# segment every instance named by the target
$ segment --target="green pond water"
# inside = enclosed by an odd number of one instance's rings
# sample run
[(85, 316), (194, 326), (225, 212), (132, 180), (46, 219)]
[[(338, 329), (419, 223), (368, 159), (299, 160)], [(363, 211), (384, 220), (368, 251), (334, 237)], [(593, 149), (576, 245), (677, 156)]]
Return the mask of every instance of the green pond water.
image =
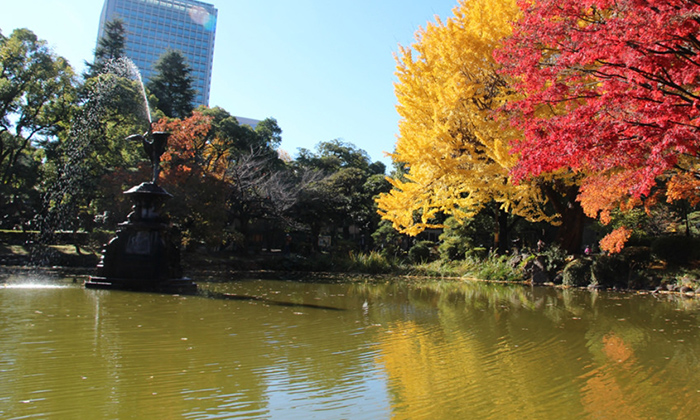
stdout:
[(562, 419), (700, 419), (700, 299), (676, 296), (609, 293), (477, 283), (445, 283), (424, 281), (317, 283), (254, 280), (213, 283), (200, 282), (201, 296), (182, 296), (83, 289), (80, 282), (24, 275), (8, 278), (0, 288), (0, 419)]

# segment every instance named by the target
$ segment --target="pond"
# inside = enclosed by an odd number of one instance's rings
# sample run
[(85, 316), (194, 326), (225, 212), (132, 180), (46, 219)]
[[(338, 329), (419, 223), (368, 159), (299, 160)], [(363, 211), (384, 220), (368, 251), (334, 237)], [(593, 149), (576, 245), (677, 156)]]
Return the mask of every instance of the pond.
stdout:
[(480, 283), (414, 281), (303, 282), (259, 280), (200, 283), (201, 295), (183, 296), (84, 289), (79, 283), (58, 279), (22, 276), (8, 278), (0, 290), (0, 417), (6, 419), (54, 418), (175, 419), (459, 419), (695, 419), (700, 411), (700, 300), (678, 296), (567, 290)]

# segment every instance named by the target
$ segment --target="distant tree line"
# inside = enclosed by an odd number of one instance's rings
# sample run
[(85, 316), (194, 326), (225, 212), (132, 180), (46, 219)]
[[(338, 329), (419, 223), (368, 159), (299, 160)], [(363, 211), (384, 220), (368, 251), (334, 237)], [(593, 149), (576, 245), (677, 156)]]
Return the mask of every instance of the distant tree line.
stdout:
[[(113, 230), (130, 210), (122, 191), (148, 178), (149, 164), (139, 144), (126, 141), (128, 135), (154, 129), (172, 132), (159, 182), (176, 197), (167, 204), (174, 225), (180, 229), (183, 246), (251, 252), (275, 248), (301, 253), (381, 250), (382, 256), (408, 256), (418, 261), (439, 257), (449, 261), (557, 242), (570, 255), (592, 248), (618, 253), (625, 245), (648, 246), (662, 236), (698, 235), (697, 85), (698, 3), (685, 1), (678, 8), (652, 7), (627, 1), (601, 9), (589, 2), (566, 1), (567, 9), (549, 7), (551, 2), (536, 0), (527, 11), (514, 0), (460, 2), (454, 17), (419, 30), (419, 42), (397, 53), (399, 135), (388, 180), (385, 167), (352, 144), (336, 139), (319, 143), (315, 150), (300, 149), (294, 158), (279, 149), (283, 132), (272, 117), (254, 127), (242, 125), (224, 108), (194, 107), (191, 71), (180, 51), (167, 51), (154, 66), (155, 74), (142, 90), (124, 58), (124, 25), (118, 20), (109, 23), (84, 74), (79, 75), (28, 29), (18, 29), (0, 39), (0, 227), (51, 231), (62, 230)], [(610, 21), (619, 25), (620, 44), (608, 45)], [(639, 61), (639, 67), (629, 67), (616, 60), (622, 56)], [(543, 23), (550, 24), (548, 38), (539, 37)], [(646, 27), (642, 15), (662, 26)], [(669, 38), (655, 44), (658, 33)]]
[(350, 143), (337, 139), (321, 142), (315, 150), (300, 149), (296, 159), (279, 149), (283, 134), (274, 117), (261, 121), (255, 128), (240, 124), (234, 116), (222, 108), (194, 107), (191, 69), (180, 51), (167, 51), (154, 66), (155, 74), (144, 88), (154, 123), (150, 126), (141, 88), (124, 56), (125, 34), (123, 21), (108, 22), (104, 37), (99, 40), (93, 62), (86, 63), (86, 71), (79, 77), (66, 60), (56, 54), (29, 29), (16, 29), (8, 36), (0, 35), (0, 227), (4, 229), (39, 230), (47, 234), (62, 230), (94, 232), (114, 230), (131, 210), (122, 193), (126, 189), (149, 179), (150, 163), (138, 143), (125, 140), (130, 134), (163, 129), (172, 133), (166, 153), (162, 157), (163, 170), (158, 183), (175, 196), (166, 206), (172, 221), (181, 233), (183, 244), (189, 247), (226, 248), (248, 252), (263, 249), (294, 247), (296, 252), (320, 252), (319, 237), (330, 238), (330, 245), (351, 249), (372, 248), (372, 236), (380, 221), (374, 198), (381, 192), (388, 192), (390, 187), (384, 176), (385, 164), (371, 161), (367, 153)]

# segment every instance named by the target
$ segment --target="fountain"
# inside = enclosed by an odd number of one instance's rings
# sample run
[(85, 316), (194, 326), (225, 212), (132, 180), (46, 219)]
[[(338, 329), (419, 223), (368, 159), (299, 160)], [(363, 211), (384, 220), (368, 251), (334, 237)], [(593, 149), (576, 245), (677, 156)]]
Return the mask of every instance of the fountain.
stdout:
[(104, 248), (101, 259), (97, 266), (97, 276), (92, 276), (85, 283), (85, 287), (94, 288), (175, 293), (195, 293), (198, 287), (191, 279), (182, 276), (179, 249), (169, 228), (167, 217), (160, 214), (160, 210), (164, 202), (173, 196), (157, 184), (160, 168), (160, 157), (165, 150), (170, 133), (164, 132), (150, 132), (143, 135), (131, 135), (126, 140), (140, 140), (152, 163), (153, 175), (151, 182), (144, 182), (124, 192), (133, 201), (132, 211), (127, 217), (127, 221), (119, 224), (115, 237)]
[(128, 60), (126, 64), (131, 73), (136, 75), (138, 81), (141, 85), (144, 102), (149, 121), (149, 131), (142, 135), (138, 134), (130, 136), (126, 140), (136, 140), (141, 142), (151, 162), (153, 173), (151, 181), (142, 183), (123, 192), (132, 200), (132, 211), (127, 217), (126, 221), (118, 225), (115, 237), (104, 247), (100, 261), (97, 266), (97, 273), (85, 282), (85, 288), (113, 289), (175, 293), (195, 293), (198, 287), (191, 279), (182, 276), (179, 247), (169, 226), (168, 218), (160, 213), (162, 206), (172, 195), (157, 184), (160, 171), (160, 157), (165, 151), (170, 133), (164, 132), (152, 132), (150, 128), (152, 123), (147, 100), (138, 69)]

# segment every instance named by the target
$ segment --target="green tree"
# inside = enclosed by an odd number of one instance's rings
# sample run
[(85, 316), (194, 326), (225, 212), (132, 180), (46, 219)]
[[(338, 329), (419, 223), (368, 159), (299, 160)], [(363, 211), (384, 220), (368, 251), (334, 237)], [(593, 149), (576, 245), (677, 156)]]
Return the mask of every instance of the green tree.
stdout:
[(140, 144), (124, 140), (131, 134), (142, 133), (148, 129), (150, 120), (141, 85), (133, 66), (125, 57), (119, 57), (116, 53), (102, 56), (98, 52), (94, 69), (100, 69), (92, 74), (87, 74), (83, 84), (79, 86), (77, 108), (68, 130), (62, 136), (42, 144), (46, 157), (44, 165), (44, 202), (43, 229), (50, 231), (57, 228), (66, 229), (93, 229), (96, 220), (102, 222), (104, 228), (114, 228), (116, 224), (123, 221), (129, 207), (121, 195), (124, 189), (147, 178), (119, 176), (123, 171), (133, 171), (145, 163), (146, 157), (142, 154)]
[(124, 170), (134, 171), (145, 158), (141, 153), (141, 145), (134, 142), (124, 140), (129, 134), (142, 133), (148, 128), (148, 122), (139, 111), (139, 88), (134, 81), (112, 74), (101, 74), (88, 80), (81, 88), (79, 107), (76, 111), (69, 130), (54, 141), (43, 144), (46, 157), (44, 168), (45, 213), (43, 227), (48, 233), (55, 229), (81, 229), (90, 230), (95, 227), (94, 221), (98, 215), (111, 215), (118, 209), (113, 218), (101, 218), (109, 223), (108, 228), (123, 220), (128, 208), (114, 205), (123, 201), (122, 193), (125, 188), (146, 179), (145, 175), (137, 179), (113, 175)]
[(447, 261), (452, 260), (461, 260), (465, 258), (466, 252), (475, 247), (485, 248), (489, 248), (493, 241), (493, 233), (496, 229), (494, 218), (485, 212), (481, 212), (474, 217), (463, 220), (459, 220), (453, 217), (447, 218), (444, 223), (445, 227), (439, 238), (441, 242), (438, 249), (442, 259)]
[(268, 118), (258, 123), (254, 130), (265, 146), (272, 149), (276, 149), (280, 146), (282, 139), (282, 131), (275, 118)]
[(276, 228), (289, 222), (286, 212), (295, 202), (300, 183), (295, 175), (287, 172), (275, 149), (281, 140), (281, 130), (274, 119), (270, 118), (260, 123), (265, 128), (256, 130), (247, 125), (240, 125), (235, 117), (222, 108), (209, 108), (201, 106), (187, 119), (160, 120), (155, 127), (174, 133), (169, 140), (169, 150), (164, 159), (163, 185), (176, 196), (169, 204), (171, 213), (180, 225), (185, 239), (215, 247), (236, 242), (243, 249), (247, 249), (254, 231), (262, 226)]
[(0, 209), (5, 215), (4, 223), (23, 223), (30, 217), (33, 209), (39, 208), (35, 189), (39, 180), (39, 167), (43, 154), (37, 147), (40, 143), (64, 134), (71, 120), (76, 98), (76, 82), (73, 70), (65, 59), (55, 55), (43, 40), (39, 40), (33, 32), (27, 29), (16, 29), (8, 38), (0, 34)]
[(266, 167), (280, 168), (284, 165), (278, 157), (277, 149), (281, 141), (281, 129), (274, 118), (269, 118), (261, 121), (254, 130), (249, 125), (241, 125), (236, 118), (224, 109), (219, 107), (211, 108), (201, 106), (196, 110), (204, 116), (211, 118), (211, 127), (204, 141), (211, 150), (206, 158), (210, 162), (224, 160), (230, 163), (247, 154), (254, 154), (257, 161), (262, 160), (266, 162)]
[[(340, 139), (335, 139), (330, 141), (322, 142), (318, 144), (316, 153), (304, 148), (299, 149), (298, 156), (296, 160), (299, 165), (324, 171), (328, 173), (336, 172), (342, 168), (356, 168), (365, 172), (369, 171), (371, 162), (369, 156), (366, 151), (357, 148), (354, 144), (346, 142)], [(374, 164), (373, 169), (381, 168), (381, 164)]]
[(93, 77), (104, 72), (105, 65), (110, 62), (125, 57), (125, 53), (126, 31), (124, 26), (124, 22), (120, 19), (115, 19), (106, 23), (104, 35), (98, 40), (98, 44), (94, 53), (94, 62), (90, 63), (86, 62), (87, 70), (83, 75), (85, 79)]
[[(301, 149), (294, 164), (297, 168), (315, 171), (323, 175), (322, 179), (312, 183), (301, 193), (301, 198), (297, 204), (296, 218), (310, 229), (312, 239), (317, 237), (321, 230), (326, 228), (335, 237), (342, 232), (341, 238), (346, 240), (353, 239), (358, 246), (371, 246), (371, 234), (376, 230), (379, 223), (379, 217), (374, 199), (379, 193), (389, 191), (390, 186), (382, 174), (386, 166), (379, 162), (372, 163), (368, 154), (352, 144), (338, 139), (318, 144), (315, 153), (307, 149)], [(356, 228), (353, 236), (351, 228)]]
[(154, 65), (154, 70), (156, 74), (151, 78), (147, 84), (148, 88), (157, 99), (157, 107), (167, 116), (173, 118), (185, 118), (192, 114), (194, 107), (194, 100), (196, 92), (193, 86), (193, 79), (191, 75), (191, 68), (182, 52), (175, 50), (168, 50), (162, 55)]
[(398, 230), (394, 229), (390, 221), (382, 219), (378, 224), (377, 228), (371, 235), (375, 248), (377, 248), (381, 254), (387, 257), (398, 257), (404, 254), (403, 253), (402, 245), (408, 243), (408, 236), (399, 232)]
[(297, 230), (308, 232), (310, 243), (310, 248), (317, 251), (318, 249), (318, 238), (324, 228), (331, 229), (335, 226), (335, 210), (343, 204), (343, 197), (335, 193), (332, 188), (327, 176), (324, 177), (320, 171), (307, 168), (302, 168), (297, 170), (306, 176), (310, 176), (313, 180), (307, 184), (301, 189), (298, 200), (292, 208), (292, 218), (298, 223)]

